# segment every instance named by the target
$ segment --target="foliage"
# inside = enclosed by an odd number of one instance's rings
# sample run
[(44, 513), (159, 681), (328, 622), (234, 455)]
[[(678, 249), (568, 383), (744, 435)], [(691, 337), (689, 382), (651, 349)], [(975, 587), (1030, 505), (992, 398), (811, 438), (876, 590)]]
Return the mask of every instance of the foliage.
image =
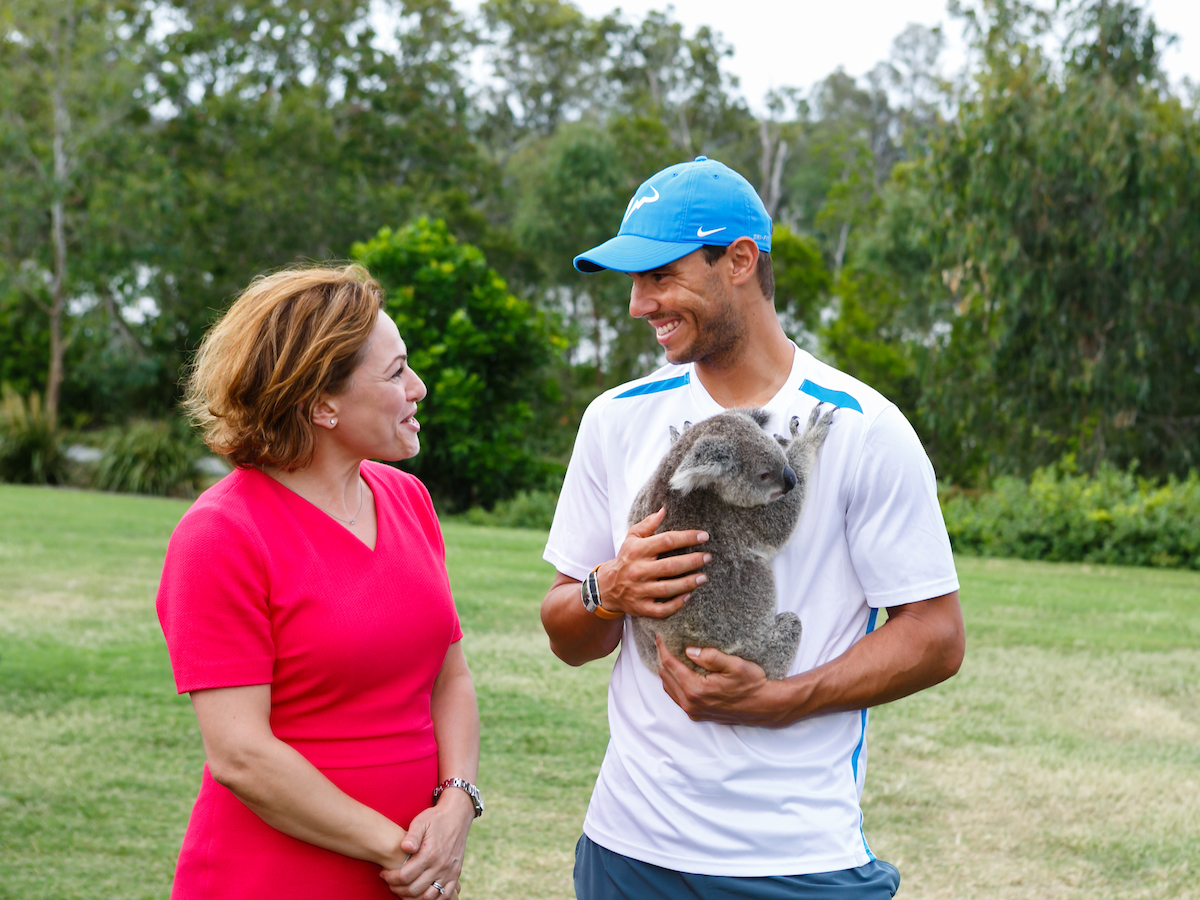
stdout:
[(523, 528), (548, 532), (552, 524), (558, 498), (558, 491), (535, 490), (533, 491), (521, 491), (511, 498), (498, 502), (491, 511), (475, 506), (462, 515), (463, 520), (469, 524), (508, 528)]
[(25, 484), (62, 484), (66, 482), (67, 462), (61, 446), (61, 436), (44, 407), (39, 394), (31, 393), (26, 400), (18, 394), (5, 382), (0, 388), (0, 481)]
[(785, 316), (787, 322), (811, 332), (816, 332), (819, 321), (820, 311), (827, 298), (831, 283), (830, 275), (824, 263), (817, 242), (808, 236), (798, 234), (785, 224), (775, 226), (772, 237), (771, 261), (775, 279), (775, 308)]
[(201, 484), (196, 466), (200, 453), (196, 440), (183, 424), (176, 422), (143, 420), (133, 422), (124, 428), (116, 429), (103, 448), (104, 454), (97, 466), (90, 485), (101, 490), (162, 496), (193, 497)]
[(885, 278), (868, 269), (860, 271), (843, 271), (834, 291), (838, 299), (838, 314), (820, 332), (822, 347), (838, 367), (876, 389), (907, 413), (915, 412), (919, 390), (913, 346), (905, 339), (902, 327), (904, 310), (902, 299)]
[(1200, 475), (1193, 470), (1184, 481), (1171, 478), (1162, 484), (1136, 476), (1134, 465), (1123, 471), (1105, 463), (1094, 476), (1079, 473), (1071, 456), (1060, 463), (1034, 471), (1029, 483), (1009, 476), (997, 479), (994, 490), (978, 494), (950, 490), (943, 493), (943, 511), (955, 551), (1000, 557), (1200, 569)]
[(70, 342), (68, 300), (83, 297), (110, 299), (116, 282), (133, 270), (140, 241), (146, 237), (135, 199), (145, 193), (142, 173), (154, 167), (144, 158), (145, 132), (139, 116), (146, 34), (152, 15), (149, 4), (111, 0), (8, 0), (0, 10), (0, 72), (0, 190), (6, 198), (4, 215), (0, 217), (0, 277), (0, 288), (24, 294), (44, 314), (48, 346), (44, 398), (49, 419), (57, 421), (66, 349)]
[[(168, 415), (178, 395), (178, 372), (213, 317), (258, 273), (301, 260), (345, 257), (356, 238), (424, 214), (481, 251), (511, 290), (558, 323), (569, 346), (548, 364), (560, 395), (551, 402), (539, 374), (534, 421), (519, 426), (533, 455), (566, 460), (572, 426), (596, 392), (650, 370), (662, 357), (648, 330), (627, 315), (628, 282), (616, 273), (582, 277), (569, 266), (573, 255), (613, 235), (631, 192), (654, 170), (700, 153), (728, 162), (755, 183), (776, 223), (777, 306), (787, 331), (823, 357), (881, 389), (910, 415), (940, 472), (958, 484), (981, 484), (1073, 454), (1087, 467), (1140, 460), (1144, 474), (1181, 476), (1196, 465), (1200, 434), (1200, 122), (1195, 96), (1166, 84), (1158, 65), (1165, 37), (1142, 6), (1128, 0), (1063, 0), (1050, 10), (1023, 0), (957, 0), (951, 6), (973, 35), (969, 68), (954, 82), (941, 75), (942, 32), (911, 25), (894, 42), (888, 58), (860, 79), (837, 70), (809, 89), (783, 86), (767, 95), (764, 114), (753, 114), (726, 68), (732, 49), (712, 27), (686, 31), (670, 12), (590, 16), (569, 0), (487, 0), (466, 16), (449, 0), (13, 0), (0, 7), (0, 378), (23, 394), (39, 390), (55, 418), (79, 427)], [(497, 494), (538, 483), (536, 467)]]
[(983, 65), (955, 124), (926, 161), (931, 192), (926, 225), (931, 255), (925, 301), (952, 330), (935, 348), (922, 400), (951, 460), (975, 458), (976, 473), (957, 471), (962, 480), (1033, 468), (1071, 452), (1088, 468), (1106, 460), (1122, 466), (1137, 458), (1148, 473), (1179, 473), (1196, 464), (1200, 433), (1200, 171), (1200, 119), (1161, 89), (1156, 31), (1132, 3), (1086, 2), (1074, 7), (1075, 38), (1061, 67), (1039, 50), (1040, 21), (1023, 5), (996, 1), (973, 17)]
[(566, 345), (549, 318), (513, 295), (476, 247), (456, 241), (443, 222), (421, 218), (396, 231), (384, 227), (371, 241), (355, 245), (352, 252), (387, 289), (387, 312), (394, 317), (407, 344), (411, 367), (425, 380), (429, 393), (420, 413), (423, 451), (403, 466), (421, 477), (433, 496), (453, 512), (480, 504), (488, 506), (520, 489), (542, 485), (553, 467), (535, 458), (529, 442), (536, 405), (554, 402), (554, 385), (545, 368)]
[(572, 268), (573, 256), (614, 236), (629, 199), (644, 177), (676, 160), (666, 131), (655, 119), (620, 119), (603, 125), (591, 121), (563, 125), (550, 138), (534, 143), (513, 159), (512, 168), (521, 175), (522, 193), (514, 222), (516, 236), (538, 264), (547, 293), (544, 305), (562, 310), (574, 332), (575, 351), (571, 362), (589, 367), (594, 376), (588, 400), (600, 390), (643, 374), (652, 366), (658, 348), (648, 328), (628, 315), (629, 280), (619, 273), (601, 273), (584, 278)]

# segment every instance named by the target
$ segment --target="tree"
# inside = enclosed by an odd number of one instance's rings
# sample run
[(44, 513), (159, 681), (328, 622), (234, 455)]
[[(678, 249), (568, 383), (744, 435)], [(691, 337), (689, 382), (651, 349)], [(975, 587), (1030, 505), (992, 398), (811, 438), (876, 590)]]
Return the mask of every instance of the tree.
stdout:
[(57, 421), (69, 335), (64, 329), (69, 313), (68, 300), (111, 297), (109, 280), (132, 267), (130, 256), (110, 252), (122, 239), (121, 195), (127, 190), (141, 138), (137, 113), (146, 35), (151, 16), (145, 4), (115, 0), (9, 0), (0, 16), (0, 161), (8, 215), (4, 217), (0, 248), (7, 259), (8, 284), (20, 291), (47, 316), (48, 363), (45, 384), (46, 416), (52, 425)]
[(425, 211), (470, 206), (484, 189), (481, 156), (468, 127), (469, 106), (459, 62), (473, 46), (449, 0), (409, 0), (372, 4), (363, 0), (299, 0), (283, 4), (269, 0), (171, 0), (172, 28), (159, 38), (155, 73), (158, 147), (170, 165), (161, 241), (148, 263), (153, 269), (153, 293), (161, 299), (163, 329), (173, 335), (173, 351), (180, 356), (195, 344), (213, 316), (259, 272), (303, 260), (346, 257), (355, 238)]
[(1068, 10), (1075, 28), (1063, 67), (1056, 67), (1035, 41), (1041, 24), (1033, 11), (1017, 3), (990, 2), (972, 14), (983, 65), (976, 78), (976, 96), (962, 106), (956, 125), (930, 159), (932, 279), (928, 295), (951, 330), (947, 341), (936, 343), (922, 403), (930, 416), (959, 445), (953, 456), (982, 458), (983, 473), (1025, 471), (1071, 452), (1086, 466), (1137, 459), (1146, 473), (1181, 472), (1197, 463), (1200, 432), (1200, 199), (1200, 125), (1194, 112), (1164, 91), (1157, 56), (1161, 44), (1155, 26), (1136, 5), (1117, 0), (1088, 0)]
[(562, 121), (604, 104), (609, 38), (617, 23), (612, 16), (590, 21), (575, 5), (562, 0), (487, 0), (480, 6), (488, 33), (493, 84), (485, 93), (491, 107), (485, 137), (504, 156), (526, 136), (549, 136)]
[(758, 126), (742, 101), (733, 95), (738, 80), (722, 70), (722, 62), (734, 53), (719, 33), (704, 25), (690, 37), (685, 37), (681, 24), (673, 20), (669, 7), (667, 12), (651, 11), (638, 25), (624, 24), (613, 36), (615, 59), (611, 75), (620, 93), (617, 108), (627, 116), (660, 120), (670, 136), (680, 159), (690, 159), (699, 154), (718, 157), (735, 168), (746, 168), (758, 161), (753, 151)]
[(481, 504), (488, 507), (522, 489), (543, 486), (553, 467), (535, 457), (530, 438), (535, 406), (553, 401), (554, 385), (545, 368), (566, 345), (547, 317), (511, 293), (477, 248), (456, 241), (443, 222), (421, 218), (396, 231), (384, 227), (371, 241), (354, 245), (353, 253), (387, 289), (387, 312), (394, 317), (408, 347), (410, 365), (425, 381), (429, 392), (420, 414), (423, 450), (403, 465), (420, 477), (446, 512)]
[(793, 336), (797, 336), (801, 329), (812, 333), (817, 330), (822, 306), (826, 303), (831, 281), (816, 241), (809, 237), (797, 234), (786, 225), (775, 225), (772, 240), (771, 258), (775, 279), (775, 305)]

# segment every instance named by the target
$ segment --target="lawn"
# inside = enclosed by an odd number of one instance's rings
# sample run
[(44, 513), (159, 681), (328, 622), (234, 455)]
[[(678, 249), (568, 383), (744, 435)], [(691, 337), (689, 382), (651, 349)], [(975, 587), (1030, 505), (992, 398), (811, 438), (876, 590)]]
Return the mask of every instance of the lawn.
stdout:
[[(865, 827), (875, 853), (901, 866), (904, 898), (1200, 898), (1200, 573), (960, 559), (969, 651), (961, 674), (946, 684), (872, 713)], [(0, 485), (0, 898), (164, 898), (203, 760), (201, 745), (187, 698), (176, 698), (152, 602), (166, 539), (187, 504), (177, 501)], [(472, 831), (463, 883), (466, 898), (569, 898), (572, 849), (607, 737), (604, 704), (607, 662), (571, 670), (551, 657), (537, 620), (538, 601), (552, 573), (540, 559), (540, 533), (446, 525), (451, 575), (480, 699), (484, 739), (481, 779), (489, 810)]]

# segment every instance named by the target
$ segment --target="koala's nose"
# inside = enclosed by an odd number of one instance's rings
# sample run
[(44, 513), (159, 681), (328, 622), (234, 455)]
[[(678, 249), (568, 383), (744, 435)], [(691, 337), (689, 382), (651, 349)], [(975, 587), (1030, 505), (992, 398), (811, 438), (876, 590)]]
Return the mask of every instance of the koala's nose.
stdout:
[(783, 489), (785, 494), (793, 489), (797, 483), (797, 478), (794, 471), (790, 466), (785, 464), (782, 471)]

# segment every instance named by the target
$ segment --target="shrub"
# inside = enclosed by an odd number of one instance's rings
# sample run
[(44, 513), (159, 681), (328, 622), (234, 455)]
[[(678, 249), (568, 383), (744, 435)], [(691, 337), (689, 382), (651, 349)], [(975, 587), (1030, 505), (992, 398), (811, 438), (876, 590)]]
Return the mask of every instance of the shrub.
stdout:
[(471, 508), (461, 517), (470, 524), (533, 529), (548, 532), (552, 522), (558, 497), (557, 492), (542, 490), (520, 492), (511, 499), (498, 502), (490, 512), (480, 507)]
[(547, 366), (565, 345), (549, 319), (530, 304), (514, 296), (476, 247), (456, 241), (443, 222), (421, 218), (398, 230), (382, 229), (370, 242), (354, 245), (352, 252), (387, 289), (386, 312), (393, 316), (407, 345), (410, 365), (428, 386), (428, 396), (418, 413), (422, 428), (421, 454), (401, 464), (422, 479), (436, 500), (452, 513), (477, 505), (489, 506), (520, 491), (546, 488), (556, 468), (538, 457), (530, 442), (537, 404), (553, 397), (557, 387), (548, 374)]
[(67, 461), (61, 445), (60, 434), (46, 413), (38, 394), (32, 392), (26, 401), (6, 384), (0, 390), (0, 480), (14, 483), (33, 484), (61, 484), (66, 482)]
[(200, 474), (197, 468), (200, 449), (183, 424), (143, 420), (131, 423), (127, 428), (116, 431), (106, 443), (104, 454), (97, 467), (92, 482), (93, 487), (104, 490), (165, 496), (194, 496), (200, 484)]
[(1163, 484), (1137, 477), (1135, 466), (1123, 471), (1105, 464), (1094, 475), (1078, 474), (1069, 456), (1058, 464), (1036, 470), (1028, 483), (1016, 478), (998, 478), (993, 490), (979, 495), (950, 489), (942, 492), (943, 509), (954, 550), (967, 554), (1050, 560), (1200, 569), (1200, 475), (1193, 471), (1184, 481), (1172, 478)]

